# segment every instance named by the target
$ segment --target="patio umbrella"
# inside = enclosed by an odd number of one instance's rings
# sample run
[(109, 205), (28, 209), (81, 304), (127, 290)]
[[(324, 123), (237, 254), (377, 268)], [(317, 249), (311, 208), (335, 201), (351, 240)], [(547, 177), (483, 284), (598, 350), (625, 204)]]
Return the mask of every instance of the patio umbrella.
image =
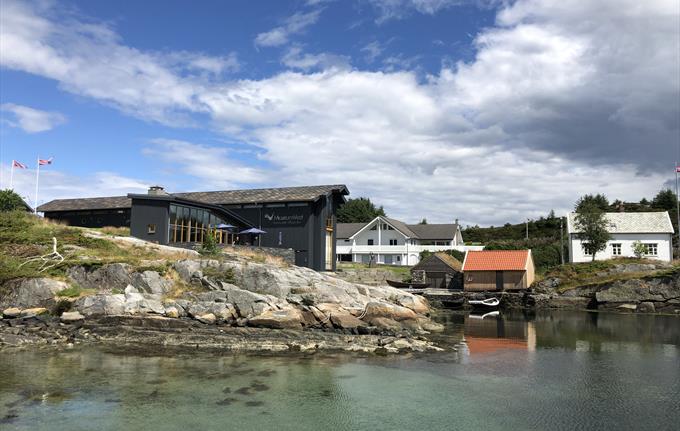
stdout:
[(248, 229), (241, 232), (238, 234), (263, 234), (267, 232), (257, 228), (252, 228)]
[(221, 223), (216, 226), (217, 229), (230, 229), (235, 228), (235, 226), (228, 224)]

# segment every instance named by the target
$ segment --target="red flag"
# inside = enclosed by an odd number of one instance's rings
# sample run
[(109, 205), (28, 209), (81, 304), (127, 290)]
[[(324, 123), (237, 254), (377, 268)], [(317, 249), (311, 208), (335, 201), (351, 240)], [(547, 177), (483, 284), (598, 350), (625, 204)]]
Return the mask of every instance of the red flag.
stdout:
[(676, 172), (680, 172), (680, 166), (676, 166)]
[(48, 159), (38, 159), (38, 164), (41, 165), (48, 165), (52, 164), (52, 158)]
[(15, 160), (13, 160), (13, 165), (11, 166), (23, 169), (27, 169), (27, 166)]

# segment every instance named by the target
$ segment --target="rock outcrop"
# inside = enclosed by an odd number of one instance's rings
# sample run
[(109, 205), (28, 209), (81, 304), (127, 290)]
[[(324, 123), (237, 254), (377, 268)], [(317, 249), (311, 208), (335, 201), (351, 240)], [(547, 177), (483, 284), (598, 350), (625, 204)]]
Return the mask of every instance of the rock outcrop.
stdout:
[(6, 293), (0, 296), (0, 309), (12, 307), (17, 307), (23, 309), (27, 308), (42, 307), (52, 309), (55, 307), (56, 303), (55, 297), (57, 293), (69, 287), (69, 285), (63, 282), (47, 278), (35, 278), (31, 279), (14, 280), (6, 283), (2, 288)]

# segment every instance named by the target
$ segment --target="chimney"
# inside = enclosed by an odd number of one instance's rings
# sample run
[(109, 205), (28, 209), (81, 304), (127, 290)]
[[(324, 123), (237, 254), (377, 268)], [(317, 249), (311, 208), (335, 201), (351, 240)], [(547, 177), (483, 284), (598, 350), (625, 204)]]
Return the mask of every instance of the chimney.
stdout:
[(459, 224), (459, 220), (457, 217), (455, 220), (455, 224), (458, 225)]
[(148, 195), (156, 195), (154, 196), (163, 195), (168, 195), (168, 194), (164, 189), (164, 187), (156, 185), (157, 186), (150, 186), (148, 190)]

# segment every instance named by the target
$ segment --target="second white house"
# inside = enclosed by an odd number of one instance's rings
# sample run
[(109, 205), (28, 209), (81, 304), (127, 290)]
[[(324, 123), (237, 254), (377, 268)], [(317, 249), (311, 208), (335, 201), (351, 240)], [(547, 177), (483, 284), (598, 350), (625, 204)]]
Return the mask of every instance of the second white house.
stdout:
[(468, 250), (481, 250), (484, 246), (465, 246), (460, 228), (457, 222), (450, 224), (407, 224), (395, 219), (380, 216), (367, 223), (337, 223), (336, 250), (339, 261), (370, 263), (371, 259), (375, 263), (393, 265), (416, 265), (420, 260), (420, 252), (426, 250), (433, 252), (449, 250), (458, 250), (464, 252)]
[[(644, 258), (671, 261), (673, 257), (672, 238), (674, 231), (668, 212), (657, 212), (605, 213), (608, 229), (611, 236), (605, 249), (595, 255), (595, 260), (603, 260), (620, 257), (635, 257), (633, 249), (635, 243), (639, 241), (645, 248)], [(583, 242), (579, 237), (579, 233), (576, 223), (576, 213), (569, 213), (567, 217), (567, 224), (569, 239), (568, 245), (570, 262), (587, 262), (592, 260), (592, 255), (586, 253), (583, 247)]]

